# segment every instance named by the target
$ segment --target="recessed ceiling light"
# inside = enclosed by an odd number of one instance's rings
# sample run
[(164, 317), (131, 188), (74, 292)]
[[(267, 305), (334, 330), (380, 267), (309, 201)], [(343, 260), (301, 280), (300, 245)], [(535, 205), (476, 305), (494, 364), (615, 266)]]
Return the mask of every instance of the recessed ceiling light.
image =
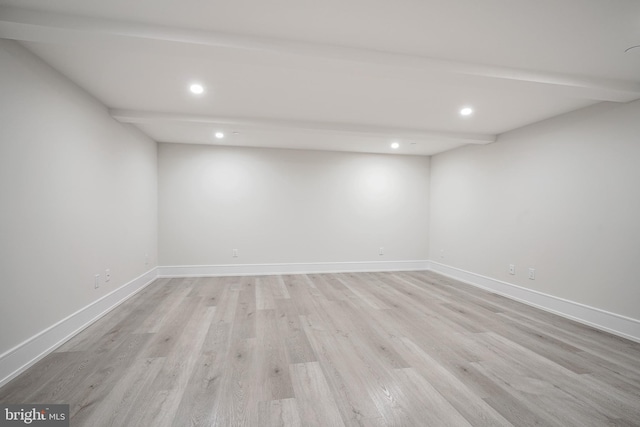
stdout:
[(217, 132), (216, 131), (215, 136), (217, 139), (221, 139), (224, 138), (224, 133), (222, 132)]
[(391, 148), (394, 149), (398, 149), (400, 145), (398, 142), (394, 142), (391, 144)]
[(189, 90), (194, 94), (200, 94), (204, 93), (204, 86), (200, 85), (202, 84), (195, 83), (190, 85)]
[(460, 115), (465, 116), (469, 116), (473, 113), (473, 109), (469, 107), (465, 107), (460, 110)]

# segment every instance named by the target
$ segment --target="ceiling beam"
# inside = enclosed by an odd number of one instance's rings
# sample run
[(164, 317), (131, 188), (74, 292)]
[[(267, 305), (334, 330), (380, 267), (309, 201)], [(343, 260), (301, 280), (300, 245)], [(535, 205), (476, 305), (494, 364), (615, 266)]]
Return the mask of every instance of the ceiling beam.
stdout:
[(338, 123), (262, 118), (216, 117), (209, 116), (151, 112), (132, 110), (112, 109), (108, 111), (112, 117), (123, 123), (141, 124), (160, 123), (189, 123), (208, 124), (222, 126), (232, 126), (243, 129), (280, 130), (297, 130), (322, 132), (334, 134), (341, 134), (377, 136), (382, 136), (395, 139), (448, 141), (469, 144), (488, 144), (496, 141), (497, 136), (492, 134), (485, 134), (450, 132), (442, 132), (417, 129), (387, 127)]
[(204, 47), (259, 51), (381, 65), (415, 68), (434, 74), (457, 74), (496, 79), (508, 80), (567, 88), (573, 96), (599, 101), (627, 102), (640, 98), (640, 81), (627, 81), (588, 77), (576, 75), (461, 62), (400, 53), (272, 38), (254, 37), (226, 33), (194, 30), (53, 13), (42, 12), (0, 5), (0, 37), (15, 40), (50, 43), (93, 44), (99, 43), (112, 44), (125, 48), (132, 42), (148, 43), (152, 42), (165, 44), (168, 51), (173, 47), (180, 49), (186, 45)]

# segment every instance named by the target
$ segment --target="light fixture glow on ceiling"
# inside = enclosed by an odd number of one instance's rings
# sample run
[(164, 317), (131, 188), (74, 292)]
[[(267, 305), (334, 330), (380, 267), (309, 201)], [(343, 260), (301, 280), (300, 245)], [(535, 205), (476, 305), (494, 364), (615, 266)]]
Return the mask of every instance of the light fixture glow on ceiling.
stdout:
[(473, 109), (469, 107), (465, 107), (460, 110), (460, 115), (465, 116), (469, 116), (473, 113)]
[(204, 92), (204, 86), (200, 84), (196, 83), (190, 85), (189, 89), (192, 93), (197, 95), (205, 93)]
[(224, 133), (222, 132), (215, 132), (215, 138), (220, 139), (224, 138)]
[(391, 148), (394, 149), (398, 149), (400, 145), (398, 142), (394, 142), (391, 144)]

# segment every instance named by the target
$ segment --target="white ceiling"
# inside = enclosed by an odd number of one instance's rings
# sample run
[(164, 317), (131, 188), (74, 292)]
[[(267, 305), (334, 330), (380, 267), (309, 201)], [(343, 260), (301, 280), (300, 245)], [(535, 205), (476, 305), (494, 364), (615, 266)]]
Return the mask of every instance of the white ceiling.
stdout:
[[(640, 48), (625, 50), (640, 43), (640, 1), (630, 0), (345, 0), (224, 0), (87, 1), (83, 0), (0, 0), (0, 37), (17, 40), (108, 106), (116, 120), (134, 124), (156, 141), (429, 155), (462, 145), (492, 143), (502, 132), (599, 102), (627, 102), (640, 98)], [(196, 80), (207, 87), (204, 96), (192, 96), (186, 88)], [(475, 115), (463, 119), (457, 112), (464, 106), (474, 106)], [(227, 135), (220, 141), (211, 136), (218, 129)], [(392, 141), (401, 142), (398, 151), (389, 148)]]

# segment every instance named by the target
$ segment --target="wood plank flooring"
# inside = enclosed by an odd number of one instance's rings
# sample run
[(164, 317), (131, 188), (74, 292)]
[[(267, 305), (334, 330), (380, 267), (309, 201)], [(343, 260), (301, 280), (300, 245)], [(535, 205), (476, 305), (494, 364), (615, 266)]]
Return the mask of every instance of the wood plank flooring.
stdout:
[(70, 403), (71, 426), (563, 426), (640, 426), (640, 345), (429, 272), (393, 273), (321, 274), (278, 276), (160, 279), (56, 350), (0, 390), (1, 403)]

